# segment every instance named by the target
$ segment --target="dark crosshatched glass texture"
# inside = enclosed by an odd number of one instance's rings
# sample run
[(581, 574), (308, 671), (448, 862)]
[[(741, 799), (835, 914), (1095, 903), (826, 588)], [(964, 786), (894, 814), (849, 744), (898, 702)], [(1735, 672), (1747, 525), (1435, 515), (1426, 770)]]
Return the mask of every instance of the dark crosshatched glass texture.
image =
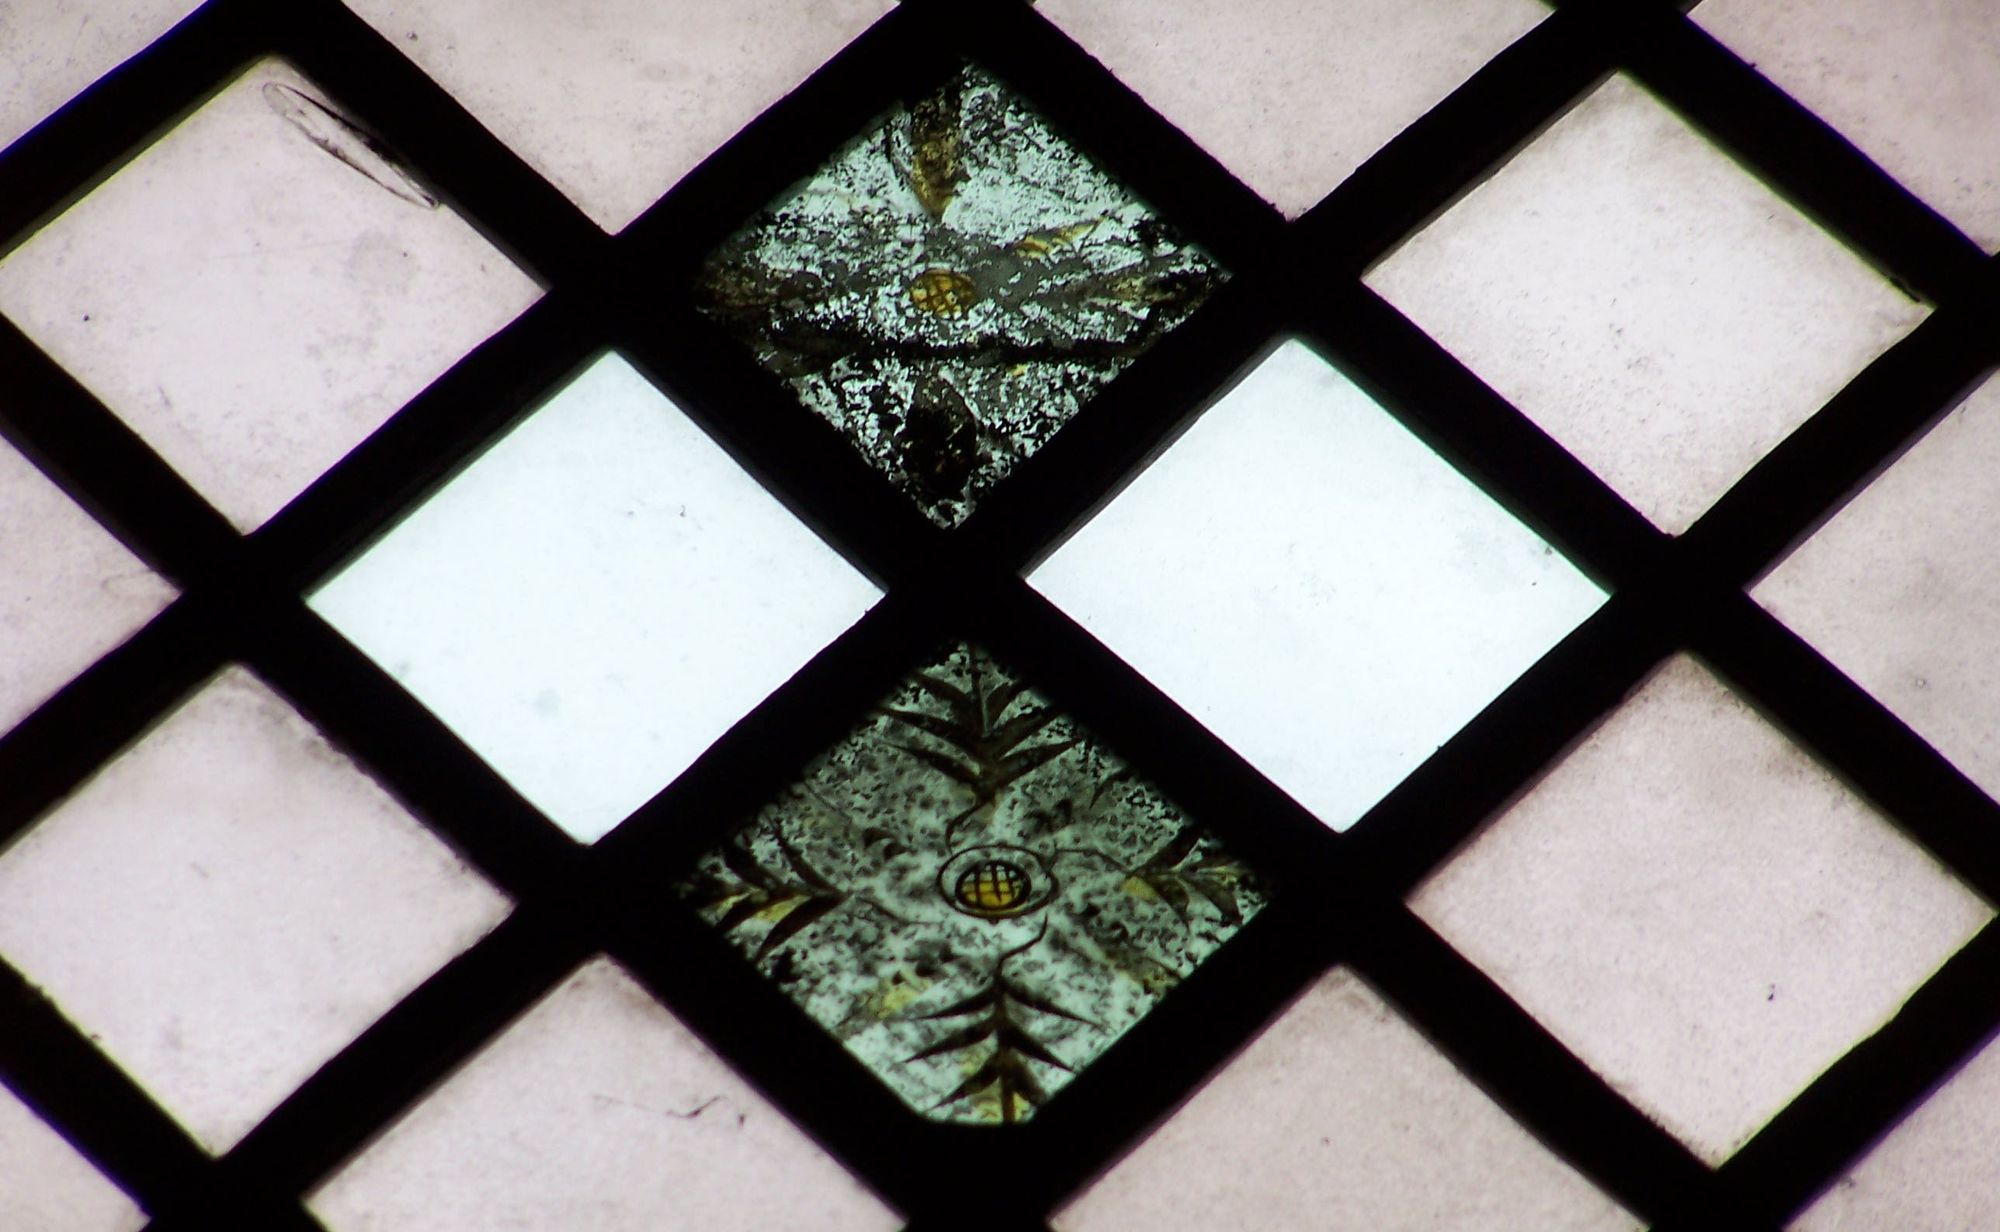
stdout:
[(941, 526), (957, 525), (983, 493), (1050, 438), (1098, 389), (1191, 313), (1225, 276), (1215, 262), (1094, 165), (993, 77), (968, 67), (931, 94), (893, 111), (713, 253), (700, 280), (701, 304)]
[(1013, 1123), (1027, 1118), (1265, 906), (1266, 893), (1254, 874), (1073, 720), (978, 648), (960, 645), (924, 668), (740, 832), (706, 856), (681, 890), (771, 979), (914, 1108), (943, 1120)]
[[(0, 153), (0, 251), (9, 251), (260, 57), (292, 61), (422, 184), (548, 290), (535, 306), (457, 363), (250, 537), (233, 526), (12, 323), (0, 320), (0, 433), (179, 592), (179, 599), (0, 738), (0, 841), (10, 842), (227, 661), (253, 670), (517, 906), (510, 917), (362, 1034), (219, 1160), (206, 1152), (8, 962), (0, 961), (0, 1080), (149, 1213), (152, 1232), (327, 1232), (300, 1200), (585, 961), (605, 953), (920, 1232), (965, 1226), (1037, 1232), (1330, 968), (1350, 969), (1542, 1143), (1636, 1216), (1662, 1232), (1785, 1228), (2000, 1029), (2000, 930), (1989, 927), (1721, 1166), (1712, 1169), (1634, 1108), (1407, 908), (1402, 899), (1672, 654), (1691, 653), (1989, 902), (2000, 901), (2000, 808), (1906, 725), (1743, 593), (2000, 365), (2000, 265), (1815, 117), (1705, 35), (1674, 0), (1551, 0), (1552, 14), (1289, 223), (1021, 0), (907, 0), (616, 235), (606, 233), (338, 0), (216, 1)], [(994, 1130), (920, 1116), (767, 980), (695, 906), (671, 891), (901, 678), (919, 651), (964, 635), (1018, 666), (1272, 883), (1269, 905), (1020, 1127)], [(1020, 580), (1279, 336), (1300, 336), (1601, 583), (1612, 599), (1348, 832), (1331, 834)], [(677, 401), (789, 507), (889, 593), (879, 606), (596, 847), (573, 843), (309, 611), (300, 596), (439, 478), (464, 466), (578, 364), (612, 347)], [(1614, 72), (1623, 72), (1935, 311), (1761, 460), (1680, 536), (1666, 536), (1366, 286), (1361, 273), (1499, 167)], [(737, 221), (961, 63), (960, 112), (994, 80), (1178, 229), (1177, 254), (1214, 253), (1230, 280), (1102, 388), (956, 532), (933, 534), (768, 372), (727, 346), (713, 291), (689, 286)], [(938, 405), (868, 425), (891, 462), (914, 450), (940, 487), (972, 493), (983, 447), (1014, 455)], [(929, 887), (968, 929), (1008, 930), (1037, 902), (1036, 858), (995, 850)], [(940, 330), (977, 319), (980, 278), (955, 248), (948, 262), (910, 253), (879, 293)], [(1112, 234), (1091, 209), (988, 233), (986, 256), (1040, 268)], [(746, 847), (772, 878), (796, 876), (774, 837)], [(1195, 931), (1222, 909), (1195, 890), (1185, 905)], [(943, 1017), (912, 1053), (979, 1019)], [(926, 158), (925, 184), (953, 184), (949, 158)], [(1122, 907), (1173, 915), (1117, 882)], [(777, 926), (757, 920), (739, 931), (761, 948)], [(1045, 1034), (1072, 1021), (1020, 1009)], [(916, 168), (905, 130), (896, 167)]]

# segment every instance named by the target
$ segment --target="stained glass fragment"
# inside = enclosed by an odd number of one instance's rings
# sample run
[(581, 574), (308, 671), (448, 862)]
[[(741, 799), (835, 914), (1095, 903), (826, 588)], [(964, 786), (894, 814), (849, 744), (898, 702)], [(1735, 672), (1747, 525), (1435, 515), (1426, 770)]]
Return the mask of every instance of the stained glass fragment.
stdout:
[(1039, 448), (1098, 390), (1192, 312), (1225, 275), (1218, 265), (1088, 160), (991, 76), (968, 67), (935, 93), (890, 113), (712, 253), (699, 281), (699, 303), (941, 526), (955, 526), (1012, 467)]
[(980, 650), (961, 644), (918, 672), (739, 833), (706, 855), (679, 891), (764, 973), (916, 1110), (936, 1119), (975, 1123), (1024, 1121), (1242, 927), (1267, 901), (1256, 875), (1067, 716)]

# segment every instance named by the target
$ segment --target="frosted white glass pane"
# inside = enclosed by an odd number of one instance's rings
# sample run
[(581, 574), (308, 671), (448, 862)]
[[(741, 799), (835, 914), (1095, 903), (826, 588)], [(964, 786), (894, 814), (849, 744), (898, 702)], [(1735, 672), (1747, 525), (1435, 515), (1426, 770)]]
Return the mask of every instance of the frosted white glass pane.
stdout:
[(1877, 163), (1990, 252), (2000, 247), (2000, 86), (2000, 6), (1989, 0), (1925, 0), (1921, 3), (1884, 3), (1880, 0), (1706, 0), (1691, 13), (1713, 36), (1838, 130)]
[(400, 681), (528, 799), (581, 841), (594, 841), (688, 767), (711, 743), (863, 613), (881, 593), (788, 512), (621, 357), (610, 354), (595, 363), (309, 598), (317, 611)]
[(12, 1093), (0, 1087), (0, 1227), (31, 1232), (137, 1232), (148, 1220), (133, 1202)]
[(1434, 1232), (1534, 1229), (1538, 1232), (1592, 1232), (1642, 1226), (1593, 1185), (1541, 1146), (1358, 978), (1338, 968), (1319, 981), (1177, 1113), (1056, 1217), (1058, 1232), (1158, 1232), (1163, 1229), (1206, 1229), (1215, 1232), (1317, 1232), (1322, 1229), (1417, 1229)]
[(1827, 1066), (1888, 1020), (1926, 977), (1992, 917), (1993, 910), (1689, 658), (1672, 659), (1530, 792), (1414, 894), (1412, 907), (1621, 1092), (1712, 1163), (1727, 1157)]
[(1293, 340), (1280, 346), (1030, 578), (1030, 582), (1331, 827), (1344, 830), (1600, 604), (1604, 594), (1552, 548), (1442, 460), (1312, 350)]
[(1964, 1232), (1992, 1224), (1995, 1194), (2000, 1192), (2000, 1048), (1990, 1043), (1789, 1226), (1801, 1232), (1863, 1232), (1870, 1229), (1893, 1229), (1897, 1232)]
[(108, 405), (240, 528), (257, 527), (471, 348), (535, 301), (539, 288), (449, 210), (365, 146), (333, 113), (338, 104), (279, 62), (265, 60), (0, 262), (0, 309)]
[(1753, 596), (1919, 733), (1988, 793), (2000, 795), (2000, 662), (1992, 652), (1992, 614), (2000, 608), (2000, 559), (1992, 549), (2000, 529), (2000, 383), (1987, 382), (1753, 589)]
[(749, 121), (796, 86), (889, 8), (889, 0), (736, 0), (723, 4), (676, 0), (604, 0), (585, 6), (510, 0), (344, 0), (351, 8), (460, 101), (476, 118), (607, 231), (620, 230)]
[(309, 1197), (311, 1207), (333, 1232), (484, 1232), (504, 1228), (642, 1232), (673, 1228), (752, 1232), (795, 1228), (847, 1232), (897, 1228), (902, 1221), (743, 1081), (616, 964), (601, 957), (584, 966)]
[(124, 641), (171, 600), (175, 590), (128, 551), (17, 451), (0, 441), (0, 647), (0, 735), (4, 733), (105, 652)]
[(0, 148), (6, 147), (107, 72), (151, 43), (199, 5), (195, 0), (8, 0), (0, 5)]
[(1355, 0), (1334, 4), (1281, 0), (1244, 0), (1223, 4), (1193, 0), (1041, 0), (1036, 8), (1267, 200), (1291, 217), (1303, 213), (1402, 130), (1436, 105), (1481, 66), (1548, 15), (1548, 8), (1531, 0)]
[(1628, 79), (1616, 75), (1470, 194), (1367, 274), (1368, 282), (1667, 532), (1683, 531), (1757, 461), (1925, 315), (1927, 309), (1909, 299)]
[(226, 1150), (315, 1070), (436, 969), (493, 927), (507, 904), (267, 687), (241, 668), (229, 668), (52, 811), (0, 858), (0, 950), (212, 1151)]

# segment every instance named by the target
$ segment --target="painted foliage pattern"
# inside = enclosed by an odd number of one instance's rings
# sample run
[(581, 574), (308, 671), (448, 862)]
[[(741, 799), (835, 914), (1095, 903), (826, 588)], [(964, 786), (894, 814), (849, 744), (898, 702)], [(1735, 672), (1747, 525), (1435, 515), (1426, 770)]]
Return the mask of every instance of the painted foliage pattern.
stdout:
[(1225, 276), (1210, 257), (1190, 245), (985, 74), (967, 68), (931, 96), (891, 113), (710, 255), (698, 288), (699, 302), (942, 527), (959, 524), (982, 493), (1047, 440), (1103, 385), (1191, 312)]
[(911, 678), (862, 725), (812, 764), (804, 778), (698, 866), (679, 890), (768, 976), (914, 1108), (942, 1120), (1010, 1123), (1024, 1119), (1153, 1007), (1266, 903), (1255, 875), (1087, 734), (981, 652), (962, 644)]

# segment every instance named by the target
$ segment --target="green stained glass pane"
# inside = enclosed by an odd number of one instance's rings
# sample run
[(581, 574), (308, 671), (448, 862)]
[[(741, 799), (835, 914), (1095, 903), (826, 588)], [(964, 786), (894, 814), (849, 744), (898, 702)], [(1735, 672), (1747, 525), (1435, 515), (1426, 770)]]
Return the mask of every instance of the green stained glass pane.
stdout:
[(700, 280), (699, 302), (941, 526), (959, 524), (983, 492), (1046, 441), (1103, 385), (1192, 312), (1225, 275), (1211, 257), (1191, 245), (988, 76), (968, 67), (933, 95), (890, 113), (710, 255)]
[(1149, 1011), (1266, 903), (1257, 876), (1077, 725), (979, 650), (961, 645), (910, 678), (850, 735), (818, 758), (799, 782), (699, 863), (679, 890), (771, 979), (916, 1110), (938, 1119), (977, 1123), (1022, 1121)]

